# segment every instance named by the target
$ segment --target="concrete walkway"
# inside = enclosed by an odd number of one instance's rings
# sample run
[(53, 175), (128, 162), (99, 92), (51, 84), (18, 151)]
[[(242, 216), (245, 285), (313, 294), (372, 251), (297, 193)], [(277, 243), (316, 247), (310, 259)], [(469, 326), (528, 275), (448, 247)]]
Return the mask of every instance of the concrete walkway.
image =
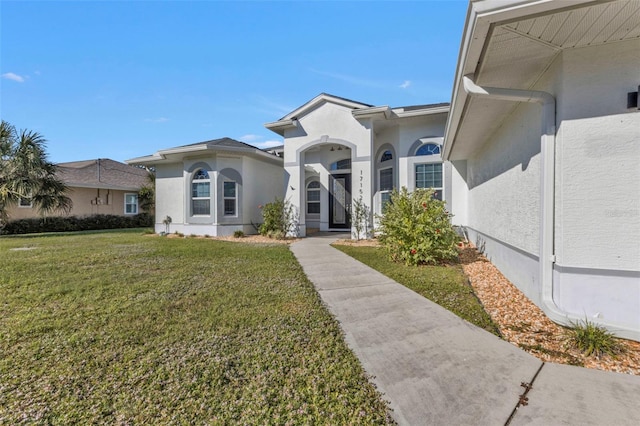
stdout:
[[(468, 323), (441, 307), (330, 246), (335, 239), (349, 237), (341, 234), (318, 234), (290, 245), (291, 249), (330, 310), (341, 324), (347, 342), (392, 408), (394, 417), (400, 425), (629, 425), (640, 425), (640, 377), (541, 362), (531, 355), (485, 331)], [(520, 405), (521, 396), (526, 393), (527, 405)], [(526, 384), (532, 384), (527, 392)]]

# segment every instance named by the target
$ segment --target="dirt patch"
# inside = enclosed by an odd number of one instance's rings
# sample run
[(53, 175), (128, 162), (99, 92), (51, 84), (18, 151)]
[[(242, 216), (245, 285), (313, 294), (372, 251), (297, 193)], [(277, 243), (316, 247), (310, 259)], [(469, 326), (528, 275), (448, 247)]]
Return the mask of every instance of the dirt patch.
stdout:
[[(290, 244), (300, 239), (296, 238), (274, 239), (259, 235), (249, 235), (242, 237), (227, 236), (223, 237), (201, 236), (193, 236), (173, 233), (165, 235), (165, 238), (173, 239), (178, 238), (184, 239), (185, 238), (204, 239), (246, 243), (259, 244)], [(161, 236), (158, 234), (149, 234), (147, 235), (156, 237)]]
[(614, 358), (606, 355), (600, 358), (587, 357), (577, 350), (566, 347), (566, 328), (560, 326), (548, 319), (541, 309), (532, 302), (500, 273), (498, 269), (483, 256), (471, 245), (460, 247), (460, 259), (462, 267), (478, 297), (493, 320), (498, 326), (505, 340), (525, 350), (543, 361), (583, 366), (589, 368), (635, 375), (640, 375), (640, 342), (618, 339), (624, 347), (626, 351)]
[(379, 247), (380, 245), (379, 241), (375, 239), (364, 239), (360, 240), (348, 239), (339, 239), (332, 243), (334, 245), (360, 246)]

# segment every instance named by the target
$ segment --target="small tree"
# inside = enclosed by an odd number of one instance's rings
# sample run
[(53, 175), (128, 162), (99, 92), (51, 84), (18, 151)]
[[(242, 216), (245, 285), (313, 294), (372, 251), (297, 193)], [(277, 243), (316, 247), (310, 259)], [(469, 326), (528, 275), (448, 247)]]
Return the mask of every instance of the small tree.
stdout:
[(148, 170), (147, 180), (147, 184), (141, 187), (138, 193), (138, 197), (141, 210), (149, 215), (154, 216), (155, 214), (155, 174), (152, 170)]
[(287, 200), (281, 200), (276, 197), (275, 201), (268, 203), (262, 207), (263, 222), (259, 229), (260, 234), (272, 238), (281, 239), (290, 236), (298, 236), (298, 216), (297, 209)]
[(428, 264), (435, 264), (439, 262), (457, 259), (456, 243), (460, 239), (450, 223), (451, 215), (446, 211), (444, 202), (433, 198), (433, 190), (418, 189), (412, 193), (408, 193), (407, 188), (402, 188), (400, 192), (394, 190), (386, 207), (383, 216), (379, 217), (380, 225), (380, 235), (379, 240), (390, 256), (393, 261), (403, 262), (409, 265)]
[(369, 207), (365, 204), (361, 194), (353, 203), (353, 207), (352, 224), (355, 230), (356, 241), (358, 241), (362, 238), (366, 238), (369, 236), (370, 224), (371, 211)]
[(19, 132), (7, 122), (3, 120), (0, 123), (0, 228), (8, 221), (8, 207), (16, 204), (22, 199), (28, 199), (35, 208), (43, 215), (58, 211), (68, 213), (71, 209), (73, 201), (66, 195), (68, 188), (64, 182), (56, 176), (57, 166), (48, 161), (45, 149), (47, 141), (37, 132), (23, 130)]

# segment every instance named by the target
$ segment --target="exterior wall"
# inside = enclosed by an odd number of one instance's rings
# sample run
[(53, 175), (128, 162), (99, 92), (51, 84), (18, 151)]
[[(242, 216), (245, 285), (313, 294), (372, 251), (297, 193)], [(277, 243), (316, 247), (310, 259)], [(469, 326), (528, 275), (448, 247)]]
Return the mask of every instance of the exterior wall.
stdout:
[[(276, 196), (282, 198), (282, 165), (261, 161), (245, 156), (238, 155), (208, 154), (210, 155), (187, 158), (179, 163), (158, 165), (156, 173), (156, 232), (162, 232), (167, 229), (162, 222), (168, 214), (172, 219), (169, 232), (180, 232), (186, 234), (220, 236), (232, 235), (236, 231), (242, 231), (246, 234), (257, 233), (254, 225), (262, 222), (261, 210), (258, 206), (273, 201)], [(210, 180), (210, 215), (191, 215), (191, 186), (193, 174), (201, 169), (207, 170)], [(223, 186), (225, 181), (232, 181), (236, 183), (236, 215), (224, 215), (224, 197)]]
[[(558, 264), (571, 267), (631, 270), (640, 270), (640, 114), (637, 109), (626, 109), (626, 92), (637, 91), (640, 83), (640, 50), (637, 40), (608, 45), (571, 50), (564, 54), (561, 99), (558, 111), (559, 125), (557, 139), (557, 204), (556, 251)], [(586, 235), (590, 244), (584, 244)]]
[[(595, 318), (615, 331), (621, 327), (640, 332), (640, 203), (640, 112), (626, 109), (626, 93), (637, 90), (640, 61), (636, 40), (563, 51), (533, 89), (547, 91), (555, 95), (557, 102), (555, 225), (555, 261), (553, 285), (553, 301), (562, 310), (577, 317)], [(455, 168), (460, 178), (466, 173), (467, 206), (460, 204), (453, 212), (465, 216), (470, 236), (485, 252), (489, 259), (534, 302), (540, 304), (542, 288), (538, 268), (540, 204), (540, 155), (541, 109), (537, 104), (517, 104), (498, 129), (465, 164), (457, 163)]]
[(637, 108), (626, 109), (626, 93), (638, 90), (640, 58), (637, 40), (571, 50), (563, 52), (561, 88), (559, 93), (556, 168), (556, 261), (554, 287), (554, 298), (560, 307), (577, 315), (595, 317), (615, 328), (620, 325), (634, 328), (640, 332), (640, 180), (640, 114)]
[[(68, 216), (87, 216), (96, 214), (125, 215), (124, 198), (127, 193), (137, 193), (137, 191), (127, 191), (108, 189), (88, 188), (72, 187), (68, 195), (73, 200), (73, 207)], [(15, 206), (9, 209), (10, 220), (15, 220), (29, 218), (36, 218), (41, 217), (36, 208)], [(60, 213), (54, 213), (49, 216), (58, 216), (63, 215)], [(98, 204), (96, 198), (100, 200)]]
[[(325, 102), (302, 116), (298, 117), (298, 128), (285, 131), (284, 159), (285, 165), (285, 197), (298, 210), (300, 223), (299, 234), (305, 237), (307, 227), (305, 209), (307, 180), (311, 175), (318, 174), (321, 185), (321, 215), (312, 218), (309, 228), (318, 228), (322, 231), (329, 230), (328, 192), (329, 184), (329, 165), (338, 160), (351, 157), (352, 163), (352, 197), (362, 196), (365, 203), (370, 206), (372, 173), (370, 161), (371, 157), (371, 137), (370, 125), (357, 121), (352, 115), (350, 108), (329, 102)], [(330, 151), (331, 146), (337, 149), (338, 145), (344, 149)]]
[[(165, 217), (169, 216), (175, 224), (184, 224), (185, 196), (185, 189), (183, 183), (183, 167), (182, 163), (175, 163), (171, 164), (160, 164), (156, 166), (156, 223), (155, 228), (156, 232), (165, 232), (165, 225), (162, 223)], [(172, 222), (170, 229), (171, 233), (176, 229)]]

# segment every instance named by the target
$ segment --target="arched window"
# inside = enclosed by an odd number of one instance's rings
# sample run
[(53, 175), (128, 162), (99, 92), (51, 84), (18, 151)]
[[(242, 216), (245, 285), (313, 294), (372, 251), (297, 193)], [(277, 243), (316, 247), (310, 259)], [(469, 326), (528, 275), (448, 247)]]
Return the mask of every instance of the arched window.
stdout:
[(320, 181), (310, 181), (307, 186), (307, 214), (320, 214)]
[(383, 213), (385, 205), (389, 202), (391, 193), (394, 185), (394, 173), (393, 154), (391, 150), (385, 150), (380, 157), (380, 163), (378, 173), (378, 190), (380, 194), (380, 205), (379, 210)]
[(335, 162), (330, 165), (330, 169), (331, 171), (342, 170), (346, 170), (351, 169), (351, 160), (352, 159), (349, 158), (341, 160)]
[(208, 173), (205, 169), (200, 169), (193, 175), (192, 184), (192, 216), (201, 215), (210, 215), (210, 178)]
[(420, 156), (439, 155), (440, 153), (440, 146), (436, 144), (432, 143), (428, 143), (421, 145), (416, 151), (416, 156)]

